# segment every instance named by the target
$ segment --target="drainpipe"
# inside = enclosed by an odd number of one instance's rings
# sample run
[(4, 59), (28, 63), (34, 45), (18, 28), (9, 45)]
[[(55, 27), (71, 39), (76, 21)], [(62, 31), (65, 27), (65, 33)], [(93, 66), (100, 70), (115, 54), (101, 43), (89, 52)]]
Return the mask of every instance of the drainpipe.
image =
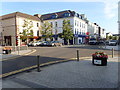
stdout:
[(15, 14), (15, 40), (14, 38), (15, 42), (15, 46), (17, 46), (16, 41), (17, 43), (17, 38), (16, 40), (17, 36), (17, 11)]

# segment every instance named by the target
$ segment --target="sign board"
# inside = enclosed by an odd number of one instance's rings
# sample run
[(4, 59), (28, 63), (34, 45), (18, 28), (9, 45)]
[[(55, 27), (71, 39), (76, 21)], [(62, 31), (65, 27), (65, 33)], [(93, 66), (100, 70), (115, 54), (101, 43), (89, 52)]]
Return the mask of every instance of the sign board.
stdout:
[(102, 64), (101, 61), (102, 60), (98, 60), (94, 59), (94, 64)]

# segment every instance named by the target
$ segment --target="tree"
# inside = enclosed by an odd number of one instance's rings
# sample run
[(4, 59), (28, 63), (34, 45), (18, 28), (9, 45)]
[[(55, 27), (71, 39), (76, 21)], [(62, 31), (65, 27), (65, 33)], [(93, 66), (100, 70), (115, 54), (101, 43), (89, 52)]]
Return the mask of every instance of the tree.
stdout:
[(63, 20), (63, 28), (62, 26), (63, 32), (59, 34), (59, 37), (65, 39), (63, 40), (67, 41), (67, 44), (69, 44), (69, 40), (72, 40), (73, 39), (73, 35), (72, 26), (70, 24), (70, 20)]
[(46, 41), (48, 37), (51, 41), (53, 37), (52, 38), (53, 34), (52, 31), (52, 27), (50, 23), (48, 22), (44, 22), (42, 26), (41, 25), (41, 29), (42, 39), (43, 37)]
[(117, 40), (117, 36), (113, 36), (112, 38), (113, 40)]
[(109, 36), (109, 39), (112, 39), (112, 36)]
[(24, 19), (24, 23), (22, 27), (23, 27), (23, 32), (19, 33), (22, 34), (20, 38), (28, 43), (28, 39), (31, 38), (33, 38), (33, 31), (32, 26), (33, 28), (33, 22), (26, 19), (25, 21)]

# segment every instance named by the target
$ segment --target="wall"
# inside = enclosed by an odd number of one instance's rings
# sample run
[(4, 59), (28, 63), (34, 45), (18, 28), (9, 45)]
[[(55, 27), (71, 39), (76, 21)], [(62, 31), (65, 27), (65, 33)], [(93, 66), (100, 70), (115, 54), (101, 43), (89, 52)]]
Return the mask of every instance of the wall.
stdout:
[[(19, 33), (20, 35), (20, 31), (22, 34), (24, 27), (23, 29), (24, 21), (24, 20), (28, 20), (28, 22), (32, 21), (33, 25), (32, 29), (33, 31), (33, 36), (37, 36), (37, 31), (39, 31), (39, 35), (41, 35), (40, 32), (40, 25), (41, 25), (40, 21), (32, 20), (22, 17), (17, 16), (17, 30), (18, 30), (17, 34), (18, 38), (21, 38), (20, 37)], [(22, 44), (20, 39), (19, 39), (18, 40), (20, 46)], [(39, 26), (37, 28), (37, 24), (38, 22)]]
[(16, 45), (16, 39), (14, 38), (16, 38), (15, 34), (16, 36), (15, 23), (15, 18), (7, 18), (9, 19), (0, 20), (0, 21), (2, 24), (2, 26), (0, 26), (1, 31), (2, 29), (3, 37), (3, 44), (5, 44), (4, 40), (4, 36), (11, 36), (11, 39), (12, 45)]

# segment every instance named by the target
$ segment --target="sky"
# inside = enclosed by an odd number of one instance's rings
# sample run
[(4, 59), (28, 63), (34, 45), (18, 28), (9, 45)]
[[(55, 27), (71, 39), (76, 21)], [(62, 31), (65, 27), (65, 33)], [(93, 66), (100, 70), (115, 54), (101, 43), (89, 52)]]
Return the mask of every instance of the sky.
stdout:
[(93, 0), (94, 1), (83, 0), (85, 1), (78, 1), (76, 2), (75, 0), (73, 1), (69, 1), (71, 0), (65, 2), (65, 0), (62, 2), (54, 2), (56, 1), (49, 2), (45, 0), (44, 1), (31, 1), (25, 2), (22, 0), (22, 2), (20, 1), (14, 1), (8, 2), (7, 0), (2, 2), (1, 1), (0, 5), (2, 9), (0, 9), (0, 16), (11, 13), (19, 11), (20, 12), (32, 15), (37, 14), (44, 14), (56, 12), (66, 10), (71, 10), (75, 11), (80, 14), (85, 14), (90, 21), (94, 23), (95, 22), (99, 25), (107, 31), (105, 32), (111, 32), (115, 34), (118, 33), (118, 22), (117, 24), (118, 18), (118, 7), (117, 5), (118, 1), (116, 0), (113, 1), (115, 2), (108, 2), (108, 0), (99, 1), (99, 0), (97, 2)]

